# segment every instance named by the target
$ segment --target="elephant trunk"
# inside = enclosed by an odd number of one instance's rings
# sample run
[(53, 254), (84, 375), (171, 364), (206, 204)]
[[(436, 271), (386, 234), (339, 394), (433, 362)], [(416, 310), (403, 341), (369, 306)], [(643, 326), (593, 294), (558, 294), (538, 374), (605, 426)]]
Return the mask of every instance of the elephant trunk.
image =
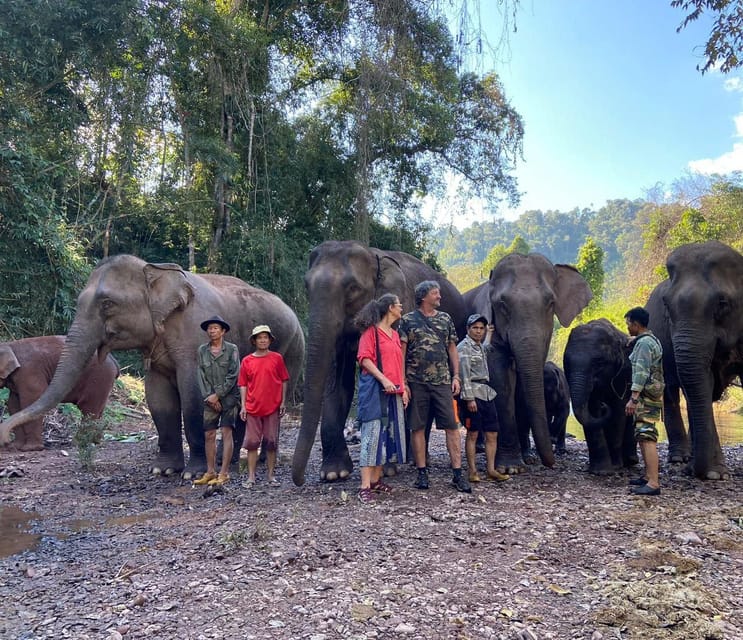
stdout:
[(303, 406), (301, 424), (295, 447), (292, 464), (292, 480), (299, 487), (305, 483), (305, 470), (316, 435), (322, 412), (322, 405), (328, 378), (335, 355), (337, 332), (325, 324), (319, 314), (311, 313), (308, 331), (308, 345), (303, 393)]
[[(543, 464), (548, 467), (554, 466), (554, 455), (548, 426), (544, 396), (544, 377), (543, 373), (545, 358), (540, 358), (531, 353), (521, 354), (516, 350), (516, 366), (527, 404), (528, 418), (532, 429), (532, 433), (537, 451)], [(533, 351), (533, 345), (525, 351)]]
[(695, 469), (694, 473), (701, 478), (705, 477), (710, 459), (705, 458), (705, 454), (719, 447), (719, 441), (714, 423), (712, 401), (714, 381), (711, 368), (712, 348), (702, 337), (704, 333), (681, 330), (674, 335), (673, 344), (676, 367), (680, 382), (687, 400), (689, 421), (689, 431), (692, 437)]
[[(29, 406), (13, 415), (10, 419), (0, 424), (0, 443), (7, 442), (12, 430), (47, 413), (62, 401), (75, 385), (96, 349), (98, 345), (95, 336), (87, 326), (84, 330), (75, 320), (69, 331), (54, 375), (49, 385), (41, 397)], [(103, 357), (108, 354), (104, 352)]]

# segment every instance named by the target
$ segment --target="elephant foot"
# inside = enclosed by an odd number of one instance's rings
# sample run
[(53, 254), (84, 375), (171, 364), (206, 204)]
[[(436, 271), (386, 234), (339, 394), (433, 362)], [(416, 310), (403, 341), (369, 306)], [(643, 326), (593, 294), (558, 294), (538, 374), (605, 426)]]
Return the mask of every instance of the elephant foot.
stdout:
[(619, 466), (597, 467), (593, 467), (589, 466), (589, 473), (593, 475), (601, 476), (603, 477), (613, 475), (621, 471), (623, 469)]
[(563, 445), (563, 447), (559, 447), (555, 448), (555, 454), (558, 456), (564, 456), (568, 453), (566, 449)]
[(347, 451), (340, 459), (332, 459), (328, 458), (323, 460), (320, 472), (320, 479), (325, 482), (333, 482), (347, 479), (350, 475), (353, 469), (353, 464)]
[(151, 474), (157, 476), (170, 476), (181, 472), (184, 468), (184, 464), (182, 455), (168, 455), (160, 454), (155, 461), (150, 470)]
[(667, 459), (668, 464), (672, 464), (676, 465), (681, 464), (688, 463), (690, 459), (690, 454), (686, 453), (673, 452), (669, 451)]
[(534, 450), (530, 450), (523, 453), (523, 460), (526, 465), (536, 465), (540, 461), (537, 454)]
[(393, 477), (398, 476), (397, 465), (393, 463), (383, 465), (383, 475), (386, 477)]
[(26, 441), (15, 448), (19, 451), (27, 452), (34, 451), (43, 451), (44, 447), (43, 443), (34, 442), (30, 441)]

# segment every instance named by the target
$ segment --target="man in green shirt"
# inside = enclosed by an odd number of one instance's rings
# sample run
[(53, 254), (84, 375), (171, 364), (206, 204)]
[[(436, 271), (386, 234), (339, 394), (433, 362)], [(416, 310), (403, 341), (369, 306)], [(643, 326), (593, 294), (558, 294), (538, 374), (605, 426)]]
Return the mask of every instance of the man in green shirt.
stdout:
[(643, 307), (635, 307), (624, 314), (629, 334), (633, 337), (633, 350), (629, 357), (632, 367), (631, 396), (626, 405), (625, 413), (634, 417), (635, 437), (638, 442), (645, 465), (645, 476), (629, 481), (633, 485), (632, 493), (639, 495), (657, 495), (661, 493), (659, 482), (659, 459), (657, 451), (658, 432), (655, 423), (661, 416), (664, 385), (662, 361), (663, 350), (659, 340), (648, 328), (649, 313)]

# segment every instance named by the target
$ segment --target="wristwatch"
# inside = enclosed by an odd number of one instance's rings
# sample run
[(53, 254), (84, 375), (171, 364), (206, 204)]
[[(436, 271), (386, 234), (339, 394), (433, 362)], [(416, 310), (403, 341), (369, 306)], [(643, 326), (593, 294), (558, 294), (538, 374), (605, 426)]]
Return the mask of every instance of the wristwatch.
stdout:
[(637, 398), (631, 397), (630, 400), (633, 404), (639, 404), (639, 398)]

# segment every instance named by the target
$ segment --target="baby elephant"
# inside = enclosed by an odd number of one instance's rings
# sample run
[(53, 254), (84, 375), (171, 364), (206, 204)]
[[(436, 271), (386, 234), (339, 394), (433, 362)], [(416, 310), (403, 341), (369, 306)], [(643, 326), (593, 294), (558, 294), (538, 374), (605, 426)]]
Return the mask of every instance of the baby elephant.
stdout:
[[(32, 404), (43, 394), (54, 374), (65, 340), (65, 336), (43, 336), (0, 343), (0, 388), (7, 386), (10, 392), (7, 404), (8, 410), (12, 414)], [(106, 404), (114, 382), (119, 374), (118, 362), (110, 355), (100, 364), (95, 353), (77, 383), (62, 401), (76, 405), (84, 415), (100, 418)], [(15, 438), (11, 446), (22, 451), (35, 451), (43, 449), (43, 417), (15, 429)]]

